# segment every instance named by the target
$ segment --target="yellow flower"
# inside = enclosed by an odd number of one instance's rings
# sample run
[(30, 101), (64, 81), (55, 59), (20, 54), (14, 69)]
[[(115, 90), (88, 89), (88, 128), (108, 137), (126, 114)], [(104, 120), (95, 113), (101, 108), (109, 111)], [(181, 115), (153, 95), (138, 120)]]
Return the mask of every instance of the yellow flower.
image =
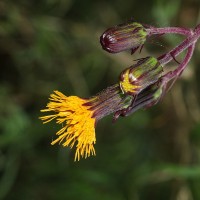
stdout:
[(55, 119), (57, 124), (61, 124), (64, 126), (55, 134), (58, 136), (51, 144), (53, 145), (57, 143), (61, 144), (65, 147), (66, 146), (72, 147), (76, 146), (76, 150), (75, 157), (74, 161), (79, 161), (81, 157), (86, 158), (92, 155), (96, 155), (95, 152), (94, 145), (96, 142), (95, 130), (95, 126), (98, 120), (107, 115), (111, 113), (115, 112), (122, 107), (124, 100), (121, 95), (121, 91), (119, 85), (114, 85), (104, 90), (96, 96), (89, 99), (83, 99), (76, 96), (66, 96), (58, 91), (54, 91), (54, 94), (51, 94), (49, 100), (51, 101), (47, 104), (46, 109), (41, 110), (41, 112), (55, 112), (49, 115), (40, 117), (43, 123), (47, 123)]
[(64, 127), (55, 134), (59, 136), (51, 144), (53, 145), (58, 142), (65, 146), (69, 146), (72, 148), (77, 141), (76, 147), (75, 160), (80, 160), (80, 157), (84, 157), (86, 158), (90, 156), (95, 154), (94, 144), (96, 143), (95, 130), (95, 118), (91, 116), (93, 115), (93, 111), (89, 110), (90, 106), (83, 105), (88, 102), (88, 101), (75, 96), (70, 96), (68, 97), (58, 91), (53, 91), (56, 93), (51, 95), (50, 101), (47, 105), (47, 109), (41, 110), (43, 112), (54, 111), (56, 114), (40, 117), (40, 119), (44, 121), (44, 123), (50, 122), (51, 120), (56, 119), (57, 123), (61, 124), (65, 123)]

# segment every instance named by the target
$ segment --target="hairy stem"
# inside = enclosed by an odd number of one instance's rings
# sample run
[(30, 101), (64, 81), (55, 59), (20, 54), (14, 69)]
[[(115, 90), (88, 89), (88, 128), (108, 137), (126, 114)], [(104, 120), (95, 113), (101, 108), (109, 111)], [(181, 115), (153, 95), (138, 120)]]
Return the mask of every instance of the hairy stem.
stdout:
[(181, 74), (187, 66), (187, 65), (189, 62), (193, 54), (195, 46), (195, 43), (193, 44), (189, 47), (188, 48), (187, 54), (186, 55), (183, 61), (178, 67), (178, 68), (173, 71), (168, 73), (166, 76), (168, 80), (170, 80), (176, 77), (181, 75)]
[(190, 46), (191, 46), (191, 45), (196, 43), (200, 36), (200, 25), (198, 25), (190, 35), (180, 44), (169, 52), (159, 57), (158, 59), (161, 64), (164, 65), (168, 63), (181, 53), (185, 50)]
[(190, 29), (177, 27), (169, 27), (161, 28), (149, 27), (151, 28), (147, 28), (146, 30), (148, 34), (148, 36), (163, 34), (178, 34), (188, 36), (189, 36), (194, 32)]

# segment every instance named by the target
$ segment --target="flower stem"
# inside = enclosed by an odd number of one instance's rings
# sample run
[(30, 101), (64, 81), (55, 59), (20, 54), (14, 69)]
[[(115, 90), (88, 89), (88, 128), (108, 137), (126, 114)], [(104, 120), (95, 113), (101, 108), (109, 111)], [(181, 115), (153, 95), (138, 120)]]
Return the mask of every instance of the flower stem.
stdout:
[(161, 28), (149, 27), (151, 28), (147, 28), (146, 30), (148, 34), (148, 36), (164, 34), (178, 34), (188, 36), (189, 36), (194, 32), (190, 29), (177, 27), (167, 27)]
[(200, 35), (200, 25), (199, 25), (193, 30), (195, 31), (191, 32), (191, 35), (190, 35), (180, 44), (169, 52), (159, 57), (158, 59), (161, 64), (164, 65), (168, 63), (181, 53), (186, 49), (193, 44), (195, 44), (198, 39), (199, 39)]
[[(186, 67), (190, 60), (193, 54), (195, 46), (195, 44), (192, 44), (188, 49), (187, 53), (182, 63), (180, 64), (178, 68), (173, 71), (168, 72), (163, 78), (163, 83), (165, 84), (169, 82), (171, 80), (179, 77)], [(169, 89), (168, 90), (170, 89), (174, 82), (174, 80)]]

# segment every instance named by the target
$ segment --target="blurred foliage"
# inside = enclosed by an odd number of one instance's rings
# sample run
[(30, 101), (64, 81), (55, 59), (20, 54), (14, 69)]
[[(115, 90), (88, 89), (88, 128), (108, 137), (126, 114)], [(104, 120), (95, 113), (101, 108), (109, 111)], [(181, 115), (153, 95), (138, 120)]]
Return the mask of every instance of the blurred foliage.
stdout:
[[(97, 137), (96, 151), (98, 155), (79, 162), (73, 163), (74, 151), (57, 146), (49, 146), (58, 126), (53, 123), (44, 126), (38, 118), (41, 114), (40, 109), (44, 108), (53, 90), (59, 90), (67, 95), (77, 95), (83, 97), (89, 97), (117, 81), (119, 72), (124, 68), (130, 65), (136, 57), (126, 53), (111, 55), (102, 50), (99, 43), (99, 38), (102, 32), (109, 27), (123, 22), (132, 18), (140, 22), (160, 26), (181, 26), (192, 27), (200, 22), (200, 5), (199, 0), (159, 0), (127, 1), (113, 0), (109, 1), (75, 0), (18, 1), (2, 0), (0, 4), (0, 58), (1, 62), (0, 85), (0, 173), (0, 199), (57, 200), (61, 199), (86, 200), (135, 200), (158, 199), (185, 200), (200, 199), (200, 106), (199, 102), (200, 94), (198, 87), (200, 83), (199, 74), (200, 58), (199, 60), (200, 46), (196, 48), (192, 61), (183, 75), (182, 79), (178, 81), (160, 104), (146, 111), (140, 111), (129, 117), (119, 119), (115, 124), (111, 123), (111, 116), (99, 121), (96, 131)], [(164, 47), (157, 45), (155, 41), (151, 41), (151, 47), (144, 49), (140, 57), (147, 54), (155, 55), (168, 49), (177, 43), (176, 37), (160, 37), (159, 42), (165, 43)]]

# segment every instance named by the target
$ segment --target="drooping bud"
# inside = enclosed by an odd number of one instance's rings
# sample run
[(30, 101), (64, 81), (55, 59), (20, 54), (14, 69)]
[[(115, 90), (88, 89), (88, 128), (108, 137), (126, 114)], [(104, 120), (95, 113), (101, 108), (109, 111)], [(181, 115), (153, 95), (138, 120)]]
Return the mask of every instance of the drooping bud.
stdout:
[(126, 109), (119, 110), (116, 112), (115, 113), (113, 117), (113, 121), (115, 121), (117, 120), (119, 116), (124, 116), (122, 117), (128, 116), (140, 109), (144, 109), (149, 108), (157, 104), (162, 98), (166, 91), (166, 85), (163, 85), (162, 78), (155, 83), (149, 86), (140, 92), (137, 96), (134, 102), (134, 103), (128, 110)]
[(121, 73), (120, 78), (120, 86), (123, 93), (131, 95), (136, 95), (138, 94), (147, 87), (152, 84), (158, 81), (158, 79), (162, 76), (163, 68), (157, 59), (153, 57), (147, 57), (142, 59), (141, 59), (134, 65), (126, 69)]
[(164, 88), (160, 85), (161, 84), (157, 82), (149, 86), (138, 95), (132, 108), (129, 112), (128, 112), (123, 116), (127, 116), (135, 112), (140, 109), (150, 108), (151, 107), (158, 103), (159, 101), (162, 97), (164, 92)]
[(103, 49), (111, 53), (117, 53), (125, 50), (132, 49), (132, 53), (133, 52), (143, 45), (146, 40), (147, 34), (147, 32), (142, 24), (134, 22), (129, 23), (123, 24), (107, 29), (100, 38), (100, 42), (102, 46)]

